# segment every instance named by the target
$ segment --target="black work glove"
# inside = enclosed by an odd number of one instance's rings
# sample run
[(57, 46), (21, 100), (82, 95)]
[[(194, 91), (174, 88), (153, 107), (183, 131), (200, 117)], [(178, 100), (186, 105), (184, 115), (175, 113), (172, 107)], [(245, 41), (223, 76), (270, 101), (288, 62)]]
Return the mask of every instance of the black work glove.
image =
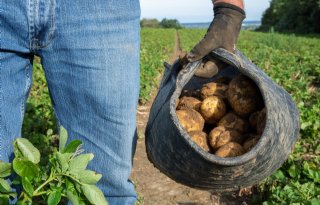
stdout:
[(239, 33), (241, 28), (242, 22), (245, 18), (245, 14), (244, 10), (234, 5), (226, 3), (215, 3), (214, 6), (214, 18), (206, 34), (202, 40), (188, 53), (186, 57), (190, 63), (191, 62), (196, 61), (206, 57), (201, 65), (196, 72), (195, 75), (199, 77), (210, 78), (217, 74), (219, 70), (219, 68), (223, 66), (222, 62), (216, 59), (214, 59), (208, 55), (210, 52), (217, 48), (223, 48), (233, 53), (234, 53), (236, 49), (236, 45)]

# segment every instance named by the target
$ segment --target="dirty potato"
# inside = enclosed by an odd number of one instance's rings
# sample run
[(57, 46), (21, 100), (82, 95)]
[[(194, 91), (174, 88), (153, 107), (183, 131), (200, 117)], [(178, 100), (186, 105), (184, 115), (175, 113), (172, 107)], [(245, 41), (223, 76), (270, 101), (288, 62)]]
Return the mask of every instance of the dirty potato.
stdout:
[(199, 112), (200, 111), (201, 101), (193, 97), (182, 97), (181, 99), (180, 97), (179, 103), (177, 107), (178, 110), (187, 108), (192, 109), (193, 109)]
[(229, 129), (234, 129), (240, 132), (240, 133), (244, 133), (247, 128), (247, 122), (239, 117), (235, 114), (231, 112), (229, 112), (219, 121), (218, 126), (222, 126)]
[(261, 108), (263, 103), (262, 97), (260, 92), (258, 88), (252, 80), (247, 77), (243, 75), (240, 75), (236, 77), (230, 82), (229, 87), (227, 93), (227, 97), (229, 102), (231, 106), (237, 115), (241, 116), (247, 116)]
[(236, 157), (241, 155), (245, 152), (242, 146), (239, 144), (235, 142), (231, 142), (219, 148), (214, 154), (220, 157)]
[(220, 83), (228, 85), (232, 79), (228, 77), (223, 76), (225, 77), (220, 77), (215, 80), (216, 83)]
[(226, 98), (226, 92), (228, 88), (228, 85), (227, 85), (220, 83), (211, 82), (204, 85), (201, 90), (201, 98), (204, 99), (211, 96), (217, 96), (222, 98)]
[(207, 138), (207, 134), (205, 132), (199, 131), (192, 131), (194, 132), (189, 132), (189, 134), (192, 140), (200, 147), (204, 150), (208, 152), (209, 150), (209, 148)]
[(266, 110), (265, 108), (261, 110), (258, 118), (257, 125), (257, 132), (258, 134), (262, 134), (265, 128), (266, 122)]
[(199, 99), (201, 99), (201, 92), (200, 94), (201, 90), (200, 89), (192, 90), (188, 90), (186, 89), (182, 91), (180, 97), (180, 98), (185, 97), (193, 97)]
[(196, 111), (192, 109), (185, 109), (181, 110), (177, 110), (176, 113), (180, 123), (184, 129), (188, 132), (195, 131), (202, 131), (204, 126), (204, 122), (205, 122), (202, 116)]
[(253, 136), (251, 137), (245, 141), (243, 145), (243, 149), (247, 152), (251, 150), (258, 142), (260, 138), (260, 136)]
[(220, 126), (215, 128), (210, 132), (209, 137), (208, 136), (210, 146), (215, 150), (226, 144), (230, 143), (228, 142), (233, 142), (242, 143), (243, 139), (242, 135), (237, 131), (235, 130), (225, 128)]
[(216, 96), (210, 96), (203, 101), (200, 107), (200, 112), (203, 117), (208, 124), (214, 124), (216, 123), (225, 115), (226, 111), (226, 106), (223, 100), (220, 98)]
[(262, 134), (264, 130), (266, 122), (266, 108), (261, 109), (263, 110), (254, 113), (250, 116), (249, 120), (250, 126), (256, 130), (258, 134)]

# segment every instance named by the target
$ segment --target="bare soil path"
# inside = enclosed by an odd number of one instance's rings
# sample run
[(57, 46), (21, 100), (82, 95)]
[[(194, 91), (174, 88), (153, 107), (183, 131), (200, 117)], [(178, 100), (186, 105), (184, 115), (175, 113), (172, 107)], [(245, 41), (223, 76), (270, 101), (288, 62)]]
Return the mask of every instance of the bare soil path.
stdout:
[[(137, 144), (136, 153), (134, 159), (132, 178), (136, 186), (136, 190), (139, 195), (139, 200), (136, 205), (219, 205), (225, 204), (227, 205), (248, 204), (244, 198), (239, 198), (237, 192), (227, 197), (222, 197), (209, 192), (193, 189), (177, 183), (169, 178), (154, 167), (152, 163), (151, 164), (147, 158), (145, 147), (144, 133), (148, 118), (150, 108), (152, 104), (154, 97), (153, 97), (151, 101), (145, 105), (140, 105), (137, 110), (137, 125), (139, 138)], [(173, 63), (178, 57), (181, 52), (179, 36), (177, 31), (174, 51), (170, 59), (170, 63)], [(156, 91), (152, 94), (156, 96)]]

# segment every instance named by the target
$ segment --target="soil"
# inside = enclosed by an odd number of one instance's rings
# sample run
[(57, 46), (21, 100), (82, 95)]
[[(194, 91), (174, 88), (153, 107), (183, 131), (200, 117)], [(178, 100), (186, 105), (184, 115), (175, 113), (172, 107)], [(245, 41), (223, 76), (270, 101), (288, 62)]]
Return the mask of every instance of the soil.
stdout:
[[(228, 205), (251, 204), (248, 196), (252, 193), (252, 188), (243, 189), (236, 192), (219, 195), (212, 192), (194, 189), (177, 183), (166, 176), (153, 166), (153, 164), (148, 161), (145, 148), (144, 133), (148, 119), (150, 108), (157, 92), (157, 88), (153, 94), (152, 100), (145, 105), (139, 105), (137, 112), (137, 126), (139, 138), (137, 144), (136, 153), (134, 159), (133, 170), (131, 178), (135, 185), (139, 198), (136, 204), (139, 205)], [(176, 41), (174, 51), (168, 62), (172, 63), (175, 61), (181, 53), (178, 31), (176, 37)], [(159, 82), (160, 80), (162, 76), (159, 76)]]

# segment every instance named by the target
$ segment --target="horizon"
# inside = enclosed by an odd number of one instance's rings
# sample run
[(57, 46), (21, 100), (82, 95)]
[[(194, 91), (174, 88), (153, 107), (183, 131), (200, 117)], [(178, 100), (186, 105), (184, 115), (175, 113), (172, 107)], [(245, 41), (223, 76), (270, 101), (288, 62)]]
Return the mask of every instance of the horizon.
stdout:
[[(165, 18), (170, 19), (177, 19), (181, 23), (202, 23), (211, 22), (213, 17), (212, 4), (210, 0), (204, 0), (190, 1), (186, 4), (184, 0), (177, 0), (173, 1), (167, 0), (140, 0), (141, 10), (141, 19), (145, 18), (152, 19), (150, 18), (161, 20)], [(270, 0), (260, 0), (257, 4), (257, 0), (244, 0), (245, 5), (246, 17), (245, 21), (261, 21), (262, 13), (268, 8), (270, 4)]]
[[(208, 24), (212, 23), (208, 21), (209, 22), (180, 22), (179, 20), (177, 21), (181, 24), (205, 24), (210, 23)], [(243, 23), (250, 22), (260, 22), (261, 24), (261, 20), (244, 20)], [(157, 18), (142, 18), (139, 20), (148, 19), (155, 19)], [(157, 19), (160, 23), (161, 21), (161, 20), (165, 19), (164, 18), (162, 19)], [(168, 19), (170, 18), (165, 18)]]

